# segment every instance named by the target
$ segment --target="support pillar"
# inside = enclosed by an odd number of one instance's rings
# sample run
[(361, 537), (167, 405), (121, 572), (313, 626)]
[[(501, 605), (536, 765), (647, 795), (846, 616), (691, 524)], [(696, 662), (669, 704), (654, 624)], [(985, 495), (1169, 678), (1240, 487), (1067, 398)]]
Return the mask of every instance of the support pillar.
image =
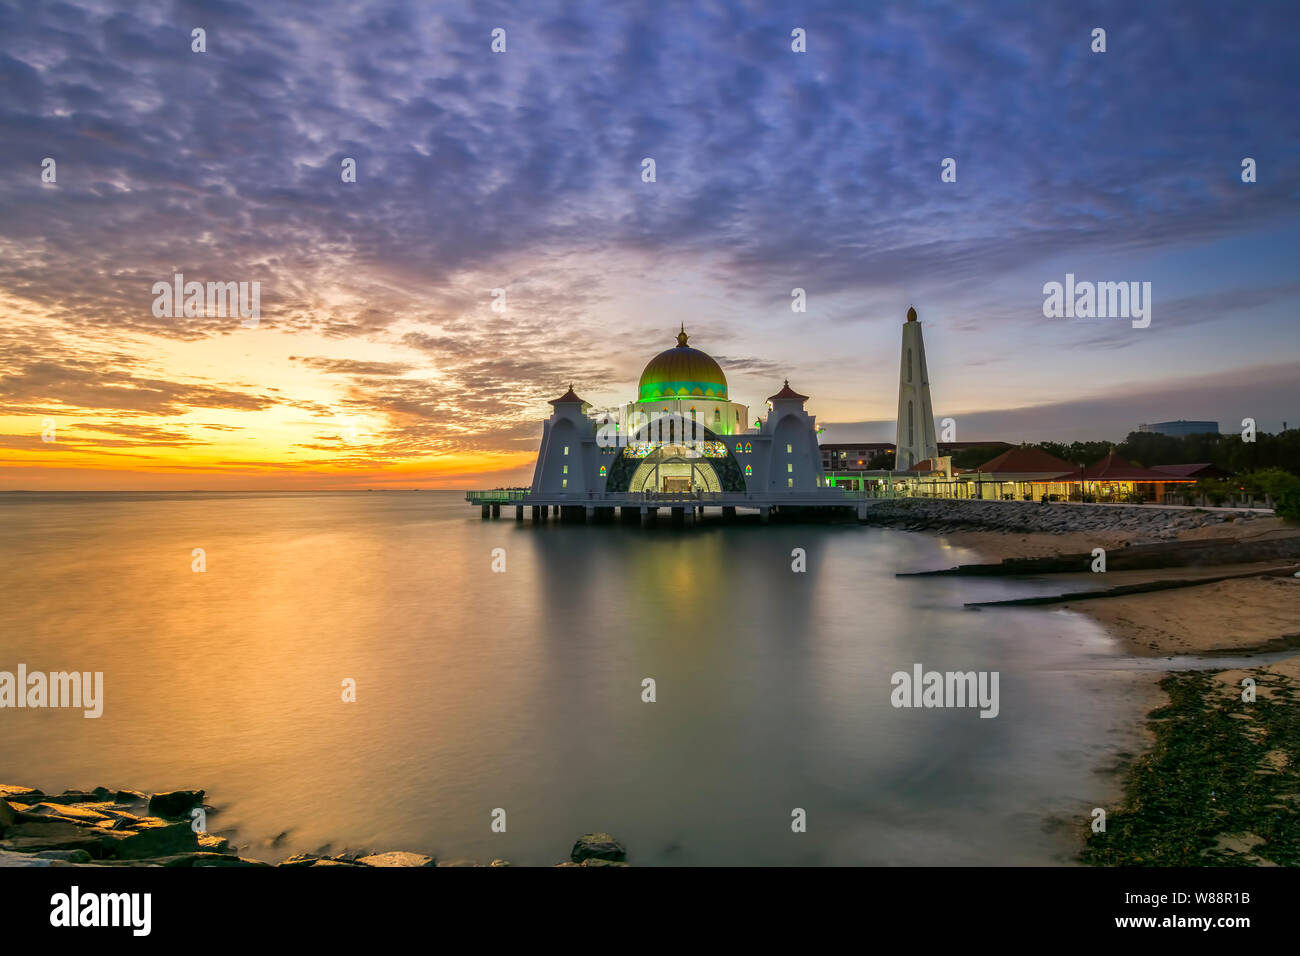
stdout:
[(524, 512), (524, 505), (515, 505), (515, 519), (517, 522), (523, 520)]
[(759, 507), (760, 517), (760, 522), (764, 524), (769, 524), (771, 508), (767, 507)]
[(500, 516), (500, 509), (501, 507), (499, 503), (493, 503), (491, 506), (491, 517), (496, 518)]
[(538, 523), (542, 518), (543, 507), (535, 505), (531, 507), (531, 518), (534, 523)]
[(596, 510), (594, 506), (585, 506), (584, 520), (588, 523), (594, 523), (596, 518)]
[(485, 519), (489, 518), (490, 514), (490, 507), (487, 503), (481, 504), (481, 518)]
[(733, 506), (723, 506), (721, 510), (722, 516), (724, 520), (734, 520), (736, 516), (736, 508)]

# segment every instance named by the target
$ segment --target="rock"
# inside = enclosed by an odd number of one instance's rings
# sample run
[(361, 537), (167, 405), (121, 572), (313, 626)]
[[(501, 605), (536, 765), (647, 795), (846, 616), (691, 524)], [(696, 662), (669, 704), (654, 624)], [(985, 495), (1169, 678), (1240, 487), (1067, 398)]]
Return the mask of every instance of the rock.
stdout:
[(206, 833), (199, 833), (197, 836), (200, 851), (205, 852), (223, 854), (227, 854), (230, 849), (229, 839)]
[(384, 853), (375, 854), (359, 858), (356, 862), (360, 864), (375, 867), (422, 867), (433, 866), (435, 862), (434, 858), (425, 855), (403, 851), (393, 851)]
[(458, 859), (445, 862), (437, 862), (436, 867), (478, 867), (480, 864), (473, 860), (467, 859)]
[(42, 796), (39, 802), (54, 804), (70, 804), (93, 803), (97, 802), (94, 794), (84, 791), (75, 791), (69, 790), (57, 795)]
[(0, 868), (15, 867), (63, 867), (72, 865), (64, 861), (42, 858), (30, 853), (13, 852), (0, 848)]
[(322, 858), (313, 854), (301, 853), (290, 857), (278, 864), (278, 866), (287, 867), (311, 866)]
[(154, 818), (143, 818), (135, 829), (103, 831), (109, 838), (109, 854), (122, 859), (139, 859), (199, 851), (197, 835), (186, 822), (168, 822)]
[(576, 841), (571, 851), (571, 860), (575, 863), (581, 863), (585, 860), (594, 859), (613, 861), (623, 861), (626, 856), (626, 850), (611, 834), (601, 832), (584, 834)]
[(27, 803), (35, 802), (45, 797), (44, 792), (32, 788), (9, 785), (0, 785), (0, 798)]
[(65, 805), (42, 802), (29, 808), (23, 815), (23, 819), (32, 822), (39, 822), (31, 818), (53, 818), (88, 826), (92, 826), (99, 823), (110, 821), (114, 818), (89, 806), (71, 804)]
[(144, 819), (159, 819), (142, 817), (128, 811), (120, 809), (116, 806), (109, 807), (105, 806), (102, 810), (103, 814), (112, 822), (106, 826), (110, 829), (133, 828), (139, 825)]
[(554, 865), (557, 867), (577, 867), (580, 865), (571, 861), (565, 861)]
[(21, 822), (7, 829), (4, 840), (0, 842), (0, 849), (33, 853), (44, 850), (83, 850), (97, 857), (104, 855), (103, 834), (98, 828), (83, 827), (66, 821), (50, 820), (37, 823)]
[(588, 858), (580, 864), (583, 867), (627, 867), (630, 865), (623, 861), (619, 861), (596, 858)]
[(239, 859), (233, 855), (205, 852), (201, 851), (171, 854), (149, 858), (145, 861), (165, 867), (189, 867), (197, 865), (205, 861), (222, 858)]
[(215, 867), (268, 867), (271, 865), (264, 862), (241, 857), (234, 855), (223, 855), (211, 854), (206, 859), (196, 860), (193, 864), (194, 868)]
[(4, 834), (7, 828), (16, 822), (16, 813), (7, 800), (0, 798), (0, 837)]
[(112, 802), (114, 799), (114, 792), (104, 787), (97, 787), (91, 792), (97, 802)]
[(234, 854), (198, 852), (165, 855), (148, 859), (144, 862), (172, 868), (181, 867), (201, 868), (206, 867), (265, 867), (270, 865), (263, 862), (242, 858)]
[(179, 790), (155, 794), (149, 799), (148, 812), (163, 817), (173, 818), (188, 817), (190, 810), (200, 806), (206, 791), (200, 790)]
[(118, 790), (114, 795), (114, 802), (121, 804), (143, 803), (148, 801), (148, 795), (140, 791), (128, 790)]
[(314, 867), (327, 866), (359, 867), (360, 864), (338, 860), (328, 859), (318, 859), (307, 865)]
[(60, 860), (71, 863), (83, 864), (90, 863), (92, 859), (91, 855), (84, 850), (76, 849), (72, 850), (46, 850), (37, 852), (35, 856), (45, 859)]
[(489, 867), (509, 867), (513, 865), (509, 861), (498, 858), (493, 860), (489, 863)]

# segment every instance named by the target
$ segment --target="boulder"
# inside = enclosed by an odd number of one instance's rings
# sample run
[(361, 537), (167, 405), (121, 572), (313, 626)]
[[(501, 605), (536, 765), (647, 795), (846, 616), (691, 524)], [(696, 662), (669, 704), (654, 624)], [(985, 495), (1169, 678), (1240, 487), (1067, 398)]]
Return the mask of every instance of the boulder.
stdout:
[(129, 790), (117, 790), (114, 795), (114, 802), (122, 804), (144, 803), (149, 799), (147, 794), (139, 791)]
[(580, 864), (583, 867), (628, 867), (629, 864), (623, 861), (618, 861), (595, 858), (588, 858)]
[(88, 826), (92, 826), (99, 823), (110, 822), (113, 818), (93, 805), (57, 804), (42, 802), (29, 807), (23, 814), (23, 819), (32, 822), (40, 822), (39, 818), (52, 818)]
[(72, 865), (64, 861), (42, 858), (30, 853), (11, 852), (0, 847), (0, 868), (17, 867), (63, 867)]
[(290, 857), (278, 864), (278, 866), (287, 867), (311, 866), (322, 858), (313, 854), (301, 853)]
[(200, 806), (206, 791), (200, 790), (178, 790), (155, 794), (149, 799), (148, 812), (163, 817), (173, 818), (188, 817), (190, 810)]
[(102, 831), (59, 820), (49, 820), (38, 823), (20, 822), (7, 829), (4, 840), (0, 842), (0, 848), (18, 852), (34, 853), (44, 850), (70, 850), (81, 849), (96, 857), (104, 855)]
[(603, 833), (587, 833), (579, 837), (572, 849), (570, 858), (575, 863), (581, 863), (585, 860), (594, 859), (613, 861), (623, 861), (626, 856), (626, 850), (611, 834)]
[(109, 853), (121, 859), (142, 859), (198, 851), (199, 847), (197, 835), (186, 822), (168, 822), (152, 818), (143, 818), (135, 829), (103, 831), (109, 838)]
[(513, 865), (509, 861), (498, 858), (493, 860), (489, 863), (489, 867), (509, 867)]
[(10, 785), (0, 785), (0, 798), (27, 803), (35, 802), (44, 798), (43, 792), (32, 788)]
[(90, 863), (92, 859), (91, 855), (84, 850), (78, 849), (71, 850), (46, 850), (37, 852), (35, 856), (43, 859), (60, 860), (71, 863), (83, 864)]
[(193, 864), (194, 868), (217, 867), (267, 867), (271, 864), (260, 861), (241, 857), (231, 854), (208, 854), (205, 859), (196, 860)]
[(474, 867), (481, 866), (476, 861), (468, 859), (458, 859), (445, 862), (437, 862), (436, 867)]
[(356, 863), (339, 860), (329, 859), (318, 859), (313, 861), (308, 865), (314, 867), (328, 866), (351, 867), (360, 867), (361, 865)]
[(7, 800), (0, 798), (0, 837), (4, 834), (7, 828), (16, 822), (16, 813)]
[(57, 804), (69, 804), (92, 803), (97, 802), (95, 795), (87, 791), (69, 790), (59, 794), (42, 796), (38, 802)]
[(356, 862), (365, 865), (375, 867), (422, 867), (433, 866), (435, 862), (434, 858), (426, 855), (403, 851), (390, 851), (390, 852), (375, 854), (359, 858)]
[(206, 833), (199, 833), (197, 836), (200, 851), (212, 853), (227, 854), (230, 849), (229, 839)]

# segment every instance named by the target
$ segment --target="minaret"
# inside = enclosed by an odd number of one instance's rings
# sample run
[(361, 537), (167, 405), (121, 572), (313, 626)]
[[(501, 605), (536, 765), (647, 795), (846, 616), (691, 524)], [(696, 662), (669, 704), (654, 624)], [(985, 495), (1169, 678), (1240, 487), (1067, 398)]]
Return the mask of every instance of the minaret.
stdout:
[(903, 328), (897, 414), (895, 471), (904, 471), (921, 461), (937, 457), (938, 451), (935, 438), (934, 421), (921, 326), (914, 308), (909, 308)]

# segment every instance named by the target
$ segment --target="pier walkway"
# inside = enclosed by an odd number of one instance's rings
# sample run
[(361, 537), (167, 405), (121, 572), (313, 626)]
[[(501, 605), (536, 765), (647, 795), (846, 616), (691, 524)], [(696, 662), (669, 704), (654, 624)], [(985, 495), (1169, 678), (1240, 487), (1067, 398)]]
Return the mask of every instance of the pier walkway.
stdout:
[(822, 488), (810, 492), (757, 494), (717, 492), (675, 493), (629, 493), (611, 494), (591, 493), (535, 495), (526, 487), (466, 492), (466, 501), (480, 506), (483, 519), (500, 517), (502, 506), (515, 508), (515, 520), (523, 521), (525, 509), (530, 509), (533, 522), (543, 521), (552, 515), (563, 521), (613, 521), (616, 517), (625, 522), (639, 521), (644, 525), (655, 523), (661, 510), (666, 511), (674, 523), (692, 522), (703, 518), (708, 510), (716, 510), (725, 518), (734, 518), (740, 510), (756, 511), (764, 523), (775, 513), (833, 510), (849, 511), (864, 520), (870, 506), (895, 496), (873, 495), (869, 492)]

